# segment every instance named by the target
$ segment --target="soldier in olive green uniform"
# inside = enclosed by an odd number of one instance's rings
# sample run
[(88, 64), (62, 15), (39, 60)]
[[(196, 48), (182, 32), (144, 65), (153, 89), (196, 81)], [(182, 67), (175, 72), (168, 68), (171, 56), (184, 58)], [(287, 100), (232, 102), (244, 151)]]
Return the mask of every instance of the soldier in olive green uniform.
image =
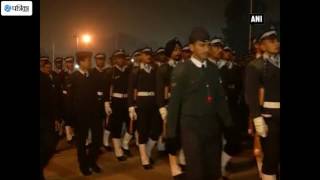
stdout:
[(189, 180), (215, 180), (221, 178), (221, 168), (222, 132), (224, 128), (232, 125), (232, 121), (229, 112), (223, 88), (219, 80), (219, 72), (216, 66), (207, 62), (209, 35), (207, 31), (202, 28), (195, 28), (192, 32), (189, 38), (190, 48), (193, 53), (190, 59), (184, 63), (180, 63), (173, 71), (171, 81), (172, 93), (168, 107), (167, 138), (171, 139), (179, 136), (177, 132), (177, 122), (180, 121), (180, 134), (182, 142), (182, 147), (185, 153), (186, 159), (186, 178)]

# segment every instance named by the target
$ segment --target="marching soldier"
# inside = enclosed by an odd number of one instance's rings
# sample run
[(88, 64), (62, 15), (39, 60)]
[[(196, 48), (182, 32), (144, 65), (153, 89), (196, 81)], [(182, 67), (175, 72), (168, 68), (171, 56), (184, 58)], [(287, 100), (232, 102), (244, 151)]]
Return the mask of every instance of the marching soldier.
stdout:
[(224, 137), (225, 142), (224, 149), (222, 156), (222, 174), (224, 179), (228, 179), (225, 168), (228, 162), (230, 161), (231, 157), (235, 155), (240, 152), (241, 135), (240, 132), (240, 122), (239, 115), (240, 117), (239, 108), (239, 102), (241, 95), (242, 83), (240, 67), (236, 63), (232, 61), (232, 52), (231, 47), (225, 46), (222, 52), (222, 59), (226, 62), (225, 66), (221, 67), (222, 82), (226, 95), (228, 99), (228, 105), (230, 112), (232, 118), (234, 123), (234, 126), (230, 128), (225, 130)]
[[(52, 72), (51, 70), (51, 74), (53, 78), (53, 81), (55, 85), (57, 96), (58, 109), (59, 117), (62, 118), (63, 114), (63, 107), (62, 90), (62, 86), (64, 77), (63, 66), (63, 58), (61, 57), (56, 57), (54, 60), (54, 68)], [(62, 137), (63, 131), (65, 129), (61, 128), (58, 133), (60, 137)], [(61, 127), (64, 127), (64, 120), (62, 121), (60, 121), (61, 125)]]
[[(262, 57), (254, 60), (248, 64), (246, 71), (246, 78), (245, 82), (246, 92), (246, 100), (248, 104), (250, 112), (250, 116), (253, 120), (254, 125), (256, 132), (261, 138), (261, 142), (264, 155), (262, 167), (262, 180), (276, 180), (276, 176), (279, 172), (279, 158), (280, 154), (279, 149), (280, 143), (279, 139), (280, 135), (280, 53), (280, 45), (278, 40), (276, 31), (272, 29), (265, 31), (257, 38), (264, 52)], [(262, 86), (264, 90), (264, 94), (262, 106), (262, 110), (260, 107), (259, 96), (259, 90)]]
[[(262, 178), (262, 164), (263, 154), (261, 146), (260, 137), (257, 133), (254, 133), (254, 130), (252, 118), (248, 118), (249, 120), (248, 134), (253, 136), (254, 140), (254, 145), (253, 150), (254, 148), (254, 156), (256, 157), (256, 161), (259, 172), (260, 178)], [(255, 39), (254, 38), (253, 43), (254, 50), (252, 50), (252, 54), (251, 54), (249, 62), (250, 62), (255, 59), (260, 59), (262, 56), (263, 52), (261, 47), (260, 46), (260, 42)], [(260, 106), (262, 106), (263, 105), (264, 91), (263, 87), (261, 86), (259, 90), (259, 98)]]
[(45, 64), (49, 61), (49, 57), (47, 56), (41, 56), (40, 59), (40, 70), (41, 72)]
[(217, 65), (217, 63), (222, 57), (223, 50), (224, 44), (221, 38), (215, 37), (210, 41), (209, 46), (210, 44), (209, 48), (208, 57), (209, 62), (213, 63), (213, 64)]
[(55, 133), (57, 122), (56, 120), (59, 118), (58, 114), (55, 87), (53, 83), (52, 78), (49, 77), (52, 66), (47, 57), (41, 57), (39, 61), (42, 61), (42, 65), (40, 73), (40, 180), (44, 180), (43, 170), (53, 155), (55, 151), (56, 145), (58, 141), (57, 137)]
[[(173, 139), (179, 136), (178, 130), (179, 128), (182, 142), (182, 146), (187, 160), (186, 177), (189, 180), (211, 180), (221, 178), (221, 171), (220, 167), (221, 163), (222, 137), (222, 133), (223, 129), (232, 125), (232, 121), (229, 113), (223, 88), (219, 80), (219, 73), (217, 67), (212, 64), (207, 62), (209, 35), (207, 31), (202, 28), (195, 28), (191, 33), (189, 38), (190, 48), (192, 52), (191, 59), (184, 63), (180, 63), (172, 72), (171, 84), (172, 92), (168, 106), (167, 139)], [(180, 127), (176, 126), (180, 120)]]
[(132, 137), (129, 126), (128, 101), (128, 96), (127, 92), (128, 86), (129, 70), (127, 64), (126, 55), (123, 49), (119, 49), (113, 53), (112, 58), (113, 66), (111, 70), (111, 88), (107, 90), (111, 95), (106, 101), (111, 101), (111, 107), (113, 112), (111, 116), (109, 121), (110, 125), (111, 133), (112, 140), (115, 154), (119, 162), (120, 161), (125, 161), (127, 156), (124, 156), (124, 151), (128, 155), (130, 155), (129, 146), (126, 147), (126, 149), (122, 149), (122, 145), (120, 139), (121, 137), (123, 124), (126, 124), (127, 131), (124, 137), (124, 141), (128, 140), (128, 136), (130, 136), (129, 142)]
[(160, 135), (162, 130), (160, 115), (157, 107), (156, 98), (156, 66), (152, 64), (152, 50), (149, 48), (144, 48), (141, 52), (141, 58), (140, 67), (133, 70), (129, 78), (128, 92), (128, 96), (129, 116), (132, 121), (137, 120), (137, 126), (139, 145), (139, 149), (141, 161), (143, 168), (147, 170), (152, 168), (151, 154), (152, 150)]
[[(158, 69), (157, 74), (157, 101), (162, 120), (164, 125), (166, 126), (168, 112), (167, 107), (169, 101), (170, 91), (170, 80), (172, 71), (176, 66), (177, 62), (179, 62), (181, 58), (181, 43), (175, 38), (166, 43), (165, 50), (165, 56), (161, 59), (161, 63)], [(171, 175), (172, 175), (174, 179), (183, 179), (183, 172), (179, 164), (178, 155), (183, 154), (181, 147), (181, 143), (178, 138), (174, 141), (168, 142), (167, 146), (167, 150), (169, 158), (169, 162), (171, 171)], [(185, 161), (180, 163), (185, 165)], [(168, 60), (172, 62), (169, 64)], [(165, 127), (164, 130), (165, 132)]]
[(74, 60), (73, 56), (69, 56), (64, 58), (65, 64), (64, 78), (62, 84), (62, 89), (63, 109), (63, 118), (65, 122), (65, 129), (67, 142), (71, 143), (74, 139), (73, 140), (74, 133), (72, 128), (74, 127), (72, 113), (72, 101), (70, 97), (71, 81), (71, 75), (74, 71)]
[[(107, 71), (108, 71), (105, 67), (106, 55), (103, 53), (97, 53), (95, 56), (95, 61), (96, 65), (91, 71), (92, 77), (94, 80), (98, 88), (96, 93), (98, 102), (100, 103), (99, 108), (100, 118), (104, 120), (104, 121), (111, 115), (112, 111), (111, 107), (110, 106), (110, 102), (108, 101), (105, 102), (105, 97), (109, 95), (105, 92), (107, 88), (110, 84), (110, 79), (109, 79)], [(104, 146), (107, 151), (111, 151), (111, 148), (109, 144), (109, 136), (110, 132), (106, 130), (105, 130), (103, 138), (103, 142)], [(91, 142), (92, 132), (93, 131), (89, 131), (89, 135), (88, 140), (89, 144)]]
[[(89, 73), (91, 66), (91, 62), (92, 52), (77, 52), (77, 64), (79, 64), (79, 69), (71, 75), (71, 95), (73, 107), (73, 111), (75, 119), (75, 130), (77, 146), (77, 152), (79, 165), (81, 173), (86, 176), (91, 175), (93, 171), (97, 173), (101, 173), (101, 169), (96, 163), (98, 157), (99, 149), (102, 144), (102, 132), (101, 107), (101, 103), (97, 99), (97, 92), (99, 92), (99, 88), (96, 83), (94, 77), (91, 72)], [(90, 128), (92, 135), (92, 142), (87, 153), (85, 145), (88, 134)]]
[[(138, 137), (138, 133), (136, 129), (136, 122), (130, 120), (130, 124), (132, 124), (131, 130), (130, 134), (128, 130), (127, 131), (124, 136), (122, 140), (122, 149), (123, 149), (125, 153), (128, 157), (132, 155), (129, 149), (129, 145), (134, 133), (135, 138), (135, 142), (137, 147), (139, 147)], [(129, 67), (128, 68), (131, 75), (132, 70), (133, 71), (138, 71), (139, 67), (140, 69), (141, 55), (141, 49), (137, 49), (139, 50), (134, 51), (132, 55), (133, 62), (131, 62)]]
[(190, 49), (189, 45), (185, 45), (182, 49), (181, 59), (182, 57), (181, 61), (184, 62), (185, 62), (185, 61), (190, 59), (192, 53)]
[[(165, 64), (167, 64), (168, 60), (167, 56), (165, 54), (165, 50), (162, 46), (155, 51), (153, 59), (154, 59), (155, 63), (156, 65), (157, 63), (157, 80), (156, 80), (158, 85), (158, 72), (160, 71), (159, 69)], [(163, 133), (162, 133), (158, 140), (157, 145), (158, 152), (160, 155), (164, 155), (166, 154), (164, 138), (163, 137)], [(158, 99), (158, 90), (159, 90), (157, 86), (157, 101)], [(164, 126), (164, 123), (163, 124)]]

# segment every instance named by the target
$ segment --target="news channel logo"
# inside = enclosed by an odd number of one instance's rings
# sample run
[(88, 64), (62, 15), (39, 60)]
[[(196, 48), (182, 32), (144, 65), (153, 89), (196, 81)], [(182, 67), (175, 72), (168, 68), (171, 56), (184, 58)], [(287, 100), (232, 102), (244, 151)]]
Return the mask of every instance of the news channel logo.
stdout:
[(32, 1), (1, 1), (1, 15), (4, 16), (31, 16), (33, 12), (32, 11)]
[(4, 9), (6, 12), (10, 12), (11, 10), (11, 6), (7, 4), (6, 4), (4, 8)]
[(264, 24), (264, 14), (260, 13), (261, 14), (256, 13), (254, 14), (249, 14), (249, 23), (252, 24)]

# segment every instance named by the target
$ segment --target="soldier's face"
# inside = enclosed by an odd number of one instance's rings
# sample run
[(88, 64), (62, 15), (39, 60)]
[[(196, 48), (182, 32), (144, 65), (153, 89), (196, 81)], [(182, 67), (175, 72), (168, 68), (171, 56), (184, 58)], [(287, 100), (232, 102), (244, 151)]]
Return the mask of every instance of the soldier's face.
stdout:
[(45, 64), (42, 69), (42, 72), (46, 74), (50, 74), (52, 70), (52, 65), (50, 64)]
[(262, 48), (265, 52), (267, 52), (271, 54), (276, 54), (280, 52), (280, 44), (277, 38), (273, 37), (275, 38), (267, 38), (263, 40), (262, 40), (261, 44)]
[(40, 68), (42, 68), (44, 66), (45, 62), (46, 61), (40, 60)]
[(222, 56), (223, 50), (221, 45), (212, 45), (210, 46), (209, 55), (210, 57), (216, 59), (220, 59)]
[(100, 68), (103, 68), (105, 65), (105, 59), (96, 59), (96, 66)]
[(141, 62), (146, 63), (144, 64), (148, 64), (151, 63), (152, 59), (152, 58), (151, 54), (147, 53), (143, 53), (139, 56), (141, 57)]
[(181, 48), (177, 43), (172, 53), (171, 54), (171, 58), (175, 60), (180, 60), (181, 58), (181, 52), (182, 54)]
[(63, 65), (62, 67), (62, 62), (59, 62), (55, 63), (55, 68), (58, 69), (62, 69)]
[(190, 48), (192, 52), (192, 54), (198, 58), (203, 59), (207, 59), (209, 50), (209, 44), (210, 43), (201, 41), (197, 41), (195, 42), (191, 44), (190, 43)]
[(117, 57), (114, 62), (115, 64), (121, 67), (125, 65), (126, 65), (126, 59), (123, 57)]
[(156, 55), (155, 58), (157, 61), (162, 62), (167, 62), (168, 60), (167, 56), (163, 53)]
[(74, 66), (73, 62), (66, 62), (65, 65), (68, 70), (73, 70)]
[(89, 70), (91, 67), (91, 59), (88, 57), (86, 58), (81, 61), (80, 61), (79, 65), (82, 69), (87, 70)]
[(182, 59), (186, 60), (190, 59), (191, 55), (191, 51), (183, 51), (182, 54)]
[(223, 51), (223, 56), (222, 57), (223, 59), (229, 61), (227, 60), (231, 60), (231, 57), (232, 55), (230, 51)]

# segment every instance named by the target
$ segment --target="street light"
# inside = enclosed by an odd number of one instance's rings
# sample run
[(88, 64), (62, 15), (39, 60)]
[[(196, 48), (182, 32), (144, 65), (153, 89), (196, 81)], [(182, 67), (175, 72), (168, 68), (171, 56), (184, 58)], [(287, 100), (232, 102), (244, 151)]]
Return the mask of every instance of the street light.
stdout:
[(87, 34), (86, 34), (82, 36), (82, 40), (85, 44), (89, 44), (91, 41), (91, 36)]

